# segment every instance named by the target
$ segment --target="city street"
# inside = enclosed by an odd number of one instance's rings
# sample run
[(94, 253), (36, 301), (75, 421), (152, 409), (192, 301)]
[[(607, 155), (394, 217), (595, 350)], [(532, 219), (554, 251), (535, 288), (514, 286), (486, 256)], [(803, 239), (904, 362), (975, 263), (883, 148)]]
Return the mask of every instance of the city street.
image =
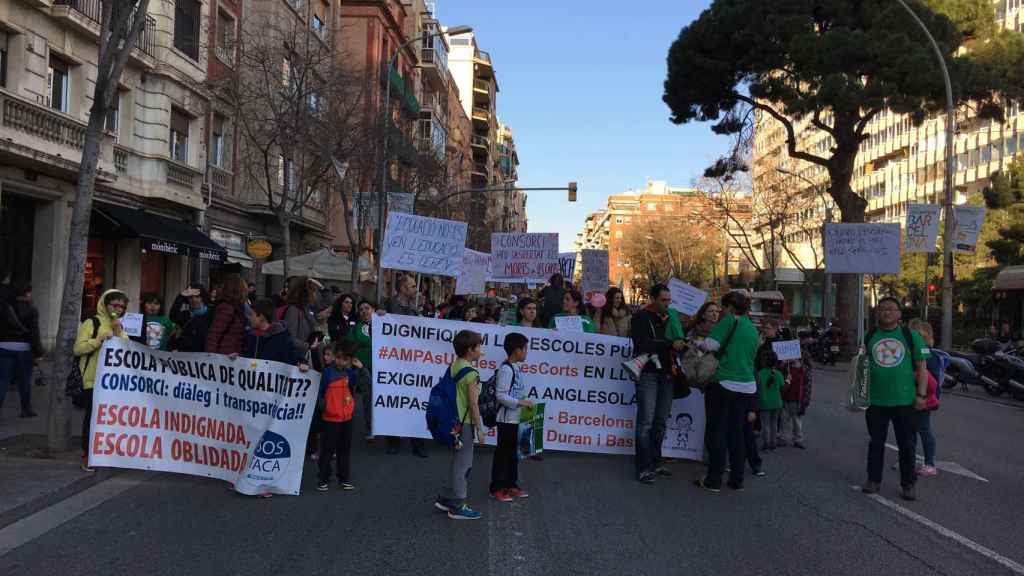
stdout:
[[(894, 452), (887, 452), (886, 477), (880, 497), (866, 497), (853, 488), (863, 480), (866, 437), (862, 415), (849, 412), (843, 404), (846, 377), (838, 369), (817, 372), (814, 400), (806, 421), (808, 451), (784, 448), (765, 456), (767, 477), (747, 479), (745, 492), (702, 493), (690, 484), (703, 470), (698, 463), (673, 462), (674, 478), (647, 487), (633, 481), (629, 458), (549, 452), (542, 462), (525, 462), (520, 474), (532, 497), (509, 505), (485, 498), (491, 450), (480, 450), (473, 475), (471, 500), (485, 516), (478, 522), (453, 522), (431, 507), (447, 458), (436, 448), (425, 462), (410, 455), (386, 456), (381, 442), (368, 446), (357, 438), (353, 457), (355, 493), (314, 490), (314, 465), (307, 460), (302, 496), (262, 500), (229, 493), (224, 483), (179, 475), (124, 471), (57, 496), (40, 491), (33, 502), (0, 513), (0, 575), (47, 574), (469, 574), (934, 574), (979, 575), (1024, 574), (1024, 527), (1020, 522), (1024, 455), (1015, 446), (1024, 429), (1023, 407), (948, 394), (933, 421), (938, 439), (939, 476), (919, 481), (919, 502), (899, 501)], [(0, 455), (0, 470), (29, 474), (51, 463)]]

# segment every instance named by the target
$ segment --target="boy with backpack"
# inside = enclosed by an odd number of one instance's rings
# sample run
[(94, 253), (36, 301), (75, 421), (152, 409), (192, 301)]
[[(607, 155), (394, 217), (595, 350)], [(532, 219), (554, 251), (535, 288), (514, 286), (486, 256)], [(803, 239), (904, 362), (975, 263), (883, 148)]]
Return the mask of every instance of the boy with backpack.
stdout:
[(334, 343), (334, 365), (326, 365), (323, 370), (318, 403), (321, 413), (319, 472), (318, 491), (327, 491), (331, 472), (331, 457), (333, 452), (336, 460), (336, 473), (341, 489), (347, 491), (356, 489), (350, 478), (350, 463), (352, 432), (352, 421), (355, 404), (352, 390), (357, 387), (365, 386), (370, 379), (370, 375), (359, 359), (355, 357), (355, 343), (344, 340)]
[[(431, 393), (431, 407), (427, 410), (428, 426), (436, 439), (452, 447), (452, 456), (447, 475), (434, 505), (438, 509), (447, 512), (449, 518), (456, 520), (478, 520), (482, 515), (469, 507), (466, 503), (469, 476), (472, 468), (474, 440), (483, 444), (484, 432), (478, 403), (479, 397), (479, 375), (473, 365), (482, 355), (482, 336), (475, 331), (463, 330), (454, 335), (453, 346), (457, 358), (446, 371), (446, 375)], [(435, 397), (439, 389), (446, 388), (454, 382), (455, 407), (455, 421), (438, 422), (432, 419), (437, 411)], [(439, 426), (448, 430), (438, 430)]]
[(520, 407), (533, 407), (534, 403), (526, 398), (528, 389), (524, 383), (518, 364), (526, 360), (528, 348), (528, 338), (520, 333), (509, 333), (504, 340), (504, 349), (508, 357), (496, 372), (496, 397), (500, 407), (497, 412), (496, 424), (497, 428), (497, 445), (492, 462), (490, 489), (491, 496), (501, 502), (510, 502), (517, 498), (526, 498), (529, 494), (518, 486), (518, 447)]

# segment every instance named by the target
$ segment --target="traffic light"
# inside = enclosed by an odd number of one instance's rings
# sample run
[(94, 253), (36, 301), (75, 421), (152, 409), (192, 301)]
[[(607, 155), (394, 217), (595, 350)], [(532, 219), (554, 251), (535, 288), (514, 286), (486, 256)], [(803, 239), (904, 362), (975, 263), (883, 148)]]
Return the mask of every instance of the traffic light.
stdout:
[(937, 305), (938, 286), (933, 283), (929, 283), (927, 287), (928, 292), (927, 297), (929, 305)]
[(569, 182), (568, 187), (568, 202), (577, 202), (577, 182)]

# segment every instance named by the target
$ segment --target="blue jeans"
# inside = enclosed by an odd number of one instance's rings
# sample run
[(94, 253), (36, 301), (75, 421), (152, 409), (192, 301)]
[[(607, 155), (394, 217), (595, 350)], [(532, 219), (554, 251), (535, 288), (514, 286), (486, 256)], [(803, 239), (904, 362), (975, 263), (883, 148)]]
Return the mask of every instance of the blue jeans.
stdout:
[(15, 351), (0, 349), (0, 407), (2, 407), (9, 385), (14, 378), (18, 378), (21, 408), (22, 412), (31, 411), (31, 390), (34, 364), (31, 351)]
[(935, 457), (936, 441), (931, 426), (931, 417), (932, 411), (916, 411), (916, 417), (917, 431), (922, 443), (924, 456), (924, 462), (926, 466), (935, 467)]
[(667, 420), (670, 415), (673, 398), (673, 387), (666, 374), (655, 373), (643, 373), (636, 384), (637, 400), (637, 407), (635, 431), (635, 465), (637, 474), (654, 470), (661, 461), (661, 447), (665, 435)]

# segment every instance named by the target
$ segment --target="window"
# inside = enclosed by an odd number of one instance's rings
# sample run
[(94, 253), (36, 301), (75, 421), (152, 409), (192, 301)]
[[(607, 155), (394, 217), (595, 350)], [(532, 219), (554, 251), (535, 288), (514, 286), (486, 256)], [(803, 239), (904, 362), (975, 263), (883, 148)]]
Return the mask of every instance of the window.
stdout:
[(1007, 156), (1012, 156), (1016, 155), (1018, 147), (1017, 146), (1017, 138), (1011, 137), (1006, 140), (1006, 144)]
[(175, 14), (173, 43), (176, 48), (193, 60), (199, 61), (200, 17), (201, 7), (198, 0), (175, 0)]
[(286, 55), (282, 60), (282, 82), (283, 86), (289, 86), (292, 82), (292, 70), (290, 58)]
[(279, 155), (279, 161), (278, 184), (284, 192), (289, 193), (294, 192), (296, 185), (296, 176), (294, 163), (289, 159), (285, 158), (283, 155)]
[(112, 106), (106, 117), (105, 130), (113, 135), (115, 143), (118, 141), (119, 131), (119, 111), (121, 104), (121, 94), (119, 91), (113, 99)]
[(170, 157), (177, 162), (188, 163), (188, 150), (189, 128), (190, 118), (176, 108), (172, 108), (171, 114), (170, 135)]
[(56, 58), (51, 55), (49, 64), (47, 81), (48, 85), (48, 105), (52, 108), (61, 112), (69, 113), (69, 100), (70, 82), (69, 67), (67, 63)]
[(211, 132), (211, 151), (210, 164), (222, 169), (225, 168), (230, 160), (231, 154), (229, 143), (229, 136), (230, 125), (226, 117), (220, 114), (215, 114), (213, 120)]
[(0, 31), (0, 87), (7, 87), (8, 44), (8, 36), (6, 32)]
[(311, 27), (321, 38), (326, 39), (327, 32), (327, 28), (326, 24), (327, 20), (327, 13), (328, 9), (326, 4), (322, 1), (317, 1), (314, 5), (314, 13), (312, 17)]
[(656, 211), (657, 209), (657, 203), (648, 203), (647, 206), (648, 211)]
[(231, 15), (219, 9), (217, 18), (216, 41), (216, 54), (219, 59), (224, 62), (230, 64), (234, 64), (236, 37), (236, 21)]

